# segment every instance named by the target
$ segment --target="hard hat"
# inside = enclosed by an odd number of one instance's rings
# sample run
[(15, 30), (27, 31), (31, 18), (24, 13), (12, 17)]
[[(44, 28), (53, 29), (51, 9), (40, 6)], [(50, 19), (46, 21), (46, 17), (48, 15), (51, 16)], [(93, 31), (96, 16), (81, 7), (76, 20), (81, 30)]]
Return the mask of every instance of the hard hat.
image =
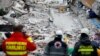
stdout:
[(63, 35), (63, 32), (61, 30), (57, 30), (56, 33), (56, 35)]
[(82, 30), (81, 28), (81, 33), (84, 33), (89, 34), (90, 32), (88, 28), (83, 28)]

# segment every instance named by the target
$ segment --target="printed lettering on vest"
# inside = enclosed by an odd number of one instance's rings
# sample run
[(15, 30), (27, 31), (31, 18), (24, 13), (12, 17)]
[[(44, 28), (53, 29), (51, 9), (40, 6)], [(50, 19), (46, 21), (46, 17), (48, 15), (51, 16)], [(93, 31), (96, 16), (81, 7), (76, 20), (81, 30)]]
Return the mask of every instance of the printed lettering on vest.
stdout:
[(79, 52), (83, 55), (91, 55), (91, 51), (92, 53), (94, 51), (92, 46), (91, 45), (87, 46), (85, 46), (81, 45), (79, 48), (78, 52)]
[(25, 42), (6, 42), (6, 48), (7, 52), (5, 52), (9, 55), (24, 55), (28, 52), (26, 50), (27, 48), (26, 47), (27, 43)]

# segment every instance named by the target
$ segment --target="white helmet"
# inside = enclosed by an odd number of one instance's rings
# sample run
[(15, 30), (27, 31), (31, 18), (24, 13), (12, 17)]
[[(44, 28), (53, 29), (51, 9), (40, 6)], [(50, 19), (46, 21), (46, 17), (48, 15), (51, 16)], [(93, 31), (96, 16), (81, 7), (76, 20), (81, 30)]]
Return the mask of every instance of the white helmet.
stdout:
[(88, 28), (83, 28), (82, 30), (81, 28), (81, 33), (84, 33), (89, 34), (90, 32)]
[(57, 30), (56, 33), (56, 35), (63, 35), (63, 32), (61, 30)]

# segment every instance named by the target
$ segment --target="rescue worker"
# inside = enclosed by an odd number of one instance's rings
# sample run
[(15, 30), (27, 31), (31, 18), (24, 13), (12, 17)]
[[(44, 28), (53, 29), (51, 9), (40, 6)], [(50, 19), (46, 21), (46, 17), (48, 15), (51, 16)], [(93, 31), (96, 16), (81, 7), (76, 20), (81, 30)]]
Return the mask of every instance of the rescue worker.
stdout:
[[(80, 39), (81, 33), (86, 33), (84, 34), (90, 35), (90, 30), (88, 28), (84, 28), (82, 29), (81, 30), (81, 31), (79, 35), (78, 36), (78, 41)], [(92, 41), (92, 44), (96, 46), (98, 49), (98, 44), (94, 41)], [(91, 36), (90, 39), (91, 41)]]
[(67, 51), (67, 47), (66, 42), (65, 44), (62, 40), (62, 32), (60, 30), (56, 32), (56, 36), (54, 40), (48, 43), (45, 49), (45, 53), (44, 51), (45, 55), (46, 56), (68, 56)]
[(36, 44), (34, 43), (29, 42), (26, 38), (25, 40), (25, 38), (22, 32), (21, 33), (22, 28), (23, 27), (19, 25), (15, 27), (14, 26), (14, 30), (13, 28), (14, 32), (15, 33), (11, 34), (10, 38), (9, 38), (5, 40), (4, 41), (2, 44), (2, 48), (6, 55), (7, 56), (28, 56), (28, 52), (30, 51), (34, 51), (36, 48)]
[(80, 33), (76, 36), (77, 38), (75, 39), (79, 40), (82, 32), (83, 33), (90, 35), (88, 34), (90, 34), (90, 30), (87, 28), (83, 28), (78, 32)]
[(95, 45), (92, 44), (94, 43), (89, 40), (89, 36), (85, 33), (81, 33), (80, 39), (75, 45), (74, 50), (72, 54), (72, 56), (98, 56), (97, 51), (97, 49)]

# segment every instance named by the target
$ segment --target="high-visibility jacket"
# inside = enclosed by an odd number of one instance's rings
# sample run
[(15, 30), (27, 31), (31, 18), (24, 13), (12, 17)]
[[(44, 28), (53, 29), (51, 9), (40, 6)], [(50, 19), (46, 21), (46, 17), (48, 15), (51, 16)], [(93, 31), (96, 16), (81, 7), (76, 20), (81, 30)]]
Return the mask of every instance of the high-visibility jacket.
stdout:
[(29, 51), (33, 51), (37, 48), (36, 47), (35, 43), (32, 43), (30, 42), (26, 39), (25, 38), (23, 34), (24, 33), (18, 32), (16, 32), (12, 34), (10, 38), (6, 39), (2, 44), (2, 48), (3, 50), (6, 54), (6, 56), (27, 56), (28, 52)]

